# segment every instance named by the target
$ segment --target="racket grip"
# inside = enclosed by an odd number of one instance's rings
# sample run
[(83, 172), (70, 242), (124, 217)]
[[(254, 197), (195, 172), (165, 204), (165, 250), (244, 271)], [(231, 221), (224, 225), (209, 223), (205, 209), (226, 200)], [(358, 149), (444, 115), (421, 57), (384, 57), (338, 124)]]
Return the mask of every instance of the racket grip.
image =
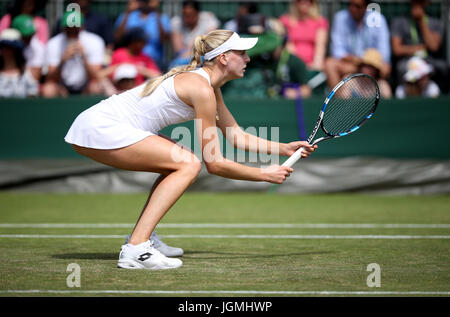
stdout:
[(282, 164), (282, 166), (285, 166), (292, 167), (301, 157), (302, 152), (304, 148), (302, 147), (301, 147)]

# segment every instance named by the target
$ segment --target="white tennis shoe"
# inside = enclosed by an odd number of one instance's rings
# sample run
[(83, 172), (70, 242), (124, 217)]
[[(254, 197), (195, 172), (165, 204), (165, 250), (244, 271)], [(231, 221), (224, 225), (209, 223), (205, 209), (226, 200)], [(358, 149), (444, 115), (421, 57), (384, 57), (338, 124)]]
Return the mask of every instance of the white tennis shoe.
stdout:
[(132, 269), (144, 269), (157, 270), (172, 269), (177, 268), (182, 266), (182, 262), (180, 259), (172, 258), (168, 258), (155, 248), (150, 240), (149, 240), (138, 245), (126, 244), (121, 247), (121, 251), (119, 256), (118, 265), (119, 268)]
[[(181, 257), (184, 253), (183, 249), (181, 248), (168, 246), (167, 244), (162, 241), (155, 231), (151, 233), (150, 239), (153, 243), (153, 247), (157, 249), (159, 251), (164, 255), (168, 257)], [(125, 244), (127, 244), (130, 238), (130, 234), (126, 237), (126, 241)]]

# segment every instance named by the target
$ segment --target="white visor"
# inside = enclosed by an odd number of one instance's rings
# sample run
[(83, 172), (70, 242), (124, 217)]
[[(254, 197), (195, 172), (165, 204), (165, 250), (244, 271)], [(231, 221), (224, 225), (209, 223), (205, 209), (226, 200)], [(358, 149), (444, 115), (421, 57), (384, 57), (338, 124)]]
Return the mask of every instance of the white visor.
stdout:
[(205, 60), (209, 61), (210, 60), (223, 53), (232, 50), (246, 50), (250, 49), (256, 45), (258, 38), (241, 38), (238, 34), (234, 32), (232, 36), (229, 39), (213, 50), (205, 54)]

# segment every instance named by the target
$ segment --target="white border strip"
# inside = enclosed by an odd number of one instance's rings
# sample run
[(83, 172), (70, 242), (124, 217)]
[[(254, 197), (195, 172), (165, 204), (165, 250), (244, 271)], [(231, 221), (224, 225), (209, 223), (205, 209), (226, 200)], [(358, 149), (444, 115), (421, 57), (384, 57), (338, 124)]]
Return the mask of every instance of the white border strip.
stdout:
[[(328, 224), (324, 223), (312, 224), (303, 223), (291, 224), (261, 223), (257, 224), (253, 223), (218, 223), (214, 224), (210, 223), (163, 223), (158, 224), (158, 228), (241, 228), (272, 228), (276, 229), (291, 228), (296, 228), (325, 229), (329, 228), (344, 229), (353, 229), (402, 228), (409, 228), (413, 229), (417, 228), (432, 229), (446, 229), (450, 228), (450, 224)], [(69, 223), (0, 223), (0, 228), (130, 228), (134, 227), (134, 224), (124, 223)]]
[(41, 290), (36, 289), (32, 290), (0, 290), (0, 293), (7, 294), (75, 294), (152, 294), (174, 294), (238, 294), (261, 295), (450, 295), (450, 291), (255, 291), (251, 290), (239, 291), (213, 290), (209, 291), (207, 290), (195, 291), (183, 290), (175, 291), (153, 290)]
[[(450, 239), (450, 235), (210, 235), (181, 234), (177, 235), (164, 235), (163, 238), (183, 238), (206, 239)], [(125, 235), (83, 235), (79, 234), (71, 235), (43, 234), (0, 234), (0, 238), (16, 238), (47, 239), (55, 238), (85, 239), (83, 238), (92, 239), (113, 239), (117, 238), (124, 239)]]

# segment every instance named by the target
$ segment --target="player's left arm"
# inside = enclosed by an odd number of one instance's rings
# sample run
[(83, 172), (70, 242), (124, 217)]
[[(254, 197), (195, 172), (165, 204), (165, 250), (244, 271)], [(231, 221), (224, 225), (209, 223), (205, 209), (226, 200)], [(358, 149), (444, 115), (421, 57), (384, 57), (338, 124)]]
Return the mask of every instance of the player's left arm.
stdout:
[(217, 112), (216, 124), (220, 129), (227, 140), (231, 144), (236, 148), (247, 151), (269, 154), (276, 154), (286, 156), (290, 156), (299, 148), (303, 146), (305, 149), (303, 156), (306, 157), (318, 146), (311, 147), (306, 141), (298, 141), (287, 143), (276, 142), (268, 140), (246, 132), (238, 125), (235, 119), (225, 104), (221, 92), (219, 88), (214, 90), (216, 98)]

